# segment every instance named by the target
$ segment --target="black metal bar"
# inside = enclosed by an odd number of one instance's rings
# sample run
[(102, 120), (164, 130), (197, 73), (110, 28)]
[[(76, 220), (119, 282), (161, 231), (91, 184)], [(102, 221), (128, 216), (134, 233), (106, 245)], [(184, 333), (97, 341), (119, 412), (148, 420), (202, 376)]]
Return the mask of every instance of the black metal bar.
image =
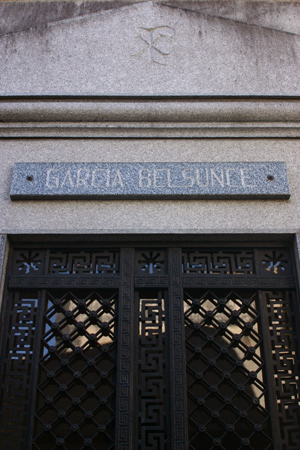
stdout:
[(297, 357), (298, 365), (300, 371), (300, 236), (295, 236), (293, 246), (293, 260), (294, 258), (293, 264), (295, 275), (297, 281), (296, 286), (296, 294), (297, 298), (293, 310), (293, 314), (295, 326), (294, 335), (298, 352)]
[(263, 288), (291, 288), (295, 287), (295, 277), (266, 276), (256, 276), (248, 275), (250, 276), (236, 275), (212, 275), (208, 274), (194, 275), (188, 275), (183, 276), (183, 284), (185, 288), (205, 288), (209, 289), (222, 288), (231, 288), (235, 289), (242, 288), (252, 288), (256, 289)]
[(120, 277), (117, 275), (108, 276), (98, 275), (85, 276), (75, 275), (57, 276), (45, 276), (35, 277), (31, 276), (15, 277), (8, 277), (8, 288), (36, 288), (40, 289), (49, 288), (60, 288), (65, 289), (76, 288), (91, 288), (91, 289), (100, 287), (103, 288), (116, 288), (120, 286)]
[(265, 369), (266, 383), (268, 387), (268, 395), (269, 409), (271, 418), (272, 434), (274, 450), (281, 450), (282, 446), (280, 432), (279, 420), (277, 411), (278, 411), (277, 399), (276, 396), (274, 382), (274, 375), (273, 368), (272, 353), (271, 355), (272, 348), (270, 336), (266, 302), (265, 296), (264, 296), (262, 291), (259, 291), (258, 294), (259, 306), (258, 304), (261, 315), (261, 331), (263, 344), (265, 365)]
[[(3, 297), (3, 301), (1, 318), (0, 325), (1, 325), (0, 332), (1, 339), (0, 356), (0, 390), (1, 388), (0, 397), (1, 403), (0, 426), (0, 449), (2, 445), (7, 439), (9, 443), (9, 436), (5, 436), (4, 433), (7, 434), (5, 415), (5, 408), (7, 408), (5, 401), (7, 386), (6, 387), (7, 382), (5, 378), (5, 366), (7, 362), (6, 347), (7, 349), (7, 337), (9, 336), (9, 332), (10, 324), (8, 319), (10, 315), (10, 310), (12, 301), (12, 297), (16, 294), (6, 292)], [(12, 441), (17, 441), (13, 436)], [(13, 446), (11, 450), (17, 450)]]
[(46, 294), (45, 290), (43, 291), (39, 291), (37, 296), (38, 300), (37, 316), (36, 329), (36, 333), (37, 339), (34, 340), (33, 355), (32, 371), (30, 375), (31, 377), (31, 387), (29, 391), (30, 400), (29, 400), (27, 429), (27, 433), (25, 446), (26, 446), (24, 450), (31, 450), (32, 442), (33, 431), (34, 417), (36, 396), (37, 388), (38, 372), (40, 355), (41, 341), (40, 336), (42, 335), (43, 325), (43, 317), (45, 309), (45, 302)]
[(169, 280), (169, 276), (161, 276), (149, 275), (147, 276), (135, 276), (135, 287), (140, 288), (146, 288), (157, 287), (164, 288), (168, 287)]
[(155, 448), (165, 449), (169, 440), (169, 433), (167, 392), (169, 388), (169, 380), (166, 373), (167, 369), (167, 352), (166, 348), (168, 341), (168, 337), (166, 319), (166, 292), (159, 289), (144, 289), (136, 292), (136, 310), (138, 314), (138, 320), (135, 327), (136, 345), (136, 362), (134, 365), (134, 373), (136, 384), (137, 399), (136, 404), (138, 419), (138, 444), (135, 448), (142, 450), (147, 448), (151, 448), (152, 442), (156, 442)]
[(134, 334), (132, 328), (134, 321), (134, 285), (133, 281), (134, 269), (134, 250), (129, 248), (122, 248), (120, 265), (121, 269), (122, 285), (120, 290), (119, 303), (118, 350), (118, 355), (117, 391), (116, 414), (116, 450), (130, 450), (134, 448), (134, 439), (135, 439), (133, 426), (134, 406), (134, 392), (135, 382), (132, 367), (134, 347)]
[(169, 305), (168, 309), (169, 315), (169, 340), (170, 344), (169, 348), (170, 382), (169, 396), (170, 408), (170, 448), (173, 450), (183, 450), (188, 448), (186, 394), (185, 390), (186, 382), (186, 370), (184, 346), (185, 345), (184, 332), (183, 293), (182, 285), (181, 256), (181, 248), (169, 249), (168, 257), (169, 277)]
[(12, 450), (26, 449), (27, 442), (26, 435), (26, 429), (29, 419), (30, 399), (32, 383), (29, 377), (33, 373), (31, 355), (33, 351), (30, 346), (32, 340), (37, 341), (39, 337), (36, 334), (34, 329), (37, 325), (37, 317), (34, 304), (37, 299), (36, 292), (27, 292), (32, 295), (30, 301), (20, 291), (10, 294), (6, 309), (5, 320), (7, 327), (5, 331), (6, 339), (3, 343), (3, 353), (1, 360), (3, 368), (1, 396), (2, 402), (2, 410), (0, 428), (1, 439), (0, 444), (1, 448), (9, 448)]

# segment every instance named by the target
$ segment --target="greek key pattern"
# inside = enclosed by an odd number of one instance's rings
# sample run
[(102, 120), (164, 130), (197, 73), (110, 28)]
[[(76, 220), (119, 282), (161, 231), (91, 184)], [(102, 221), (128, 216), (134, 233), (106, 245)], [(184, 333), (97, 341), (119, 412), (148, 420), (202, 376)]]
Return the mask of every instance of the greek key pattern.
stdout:
[(104, 249), (106, 250), (100, 250), (96, 252), (51, 252), (49, 257), (48, 272), (50, 274), (114, 274), (119, 272), (119, 251)]
[(36, 293), (28, 293), (22, 296), (17, 293), (13, 295), (9, 306), (6, 313), (7, 337), (6, 348), (4, 356), (3, 379), (1, 389), (1, 401), (2, 409), (0, 431), (0, 449), (17, 449), (26, 448), (25, 430), (26, 418), (29, 408), (30, 383), (31, 381), (30, 375), (32, 372), (35, 334), (36, 330), (38, 298)]
[(119, 335), (119, 363), (118, 380), (117, 407), (117, 419), (118, 427), (116, 431), (116, 450), (130, 450), (134, 448), (133, 441), (133, 437), (132, 422), (131, 418), (133, 413), (132, 394), (131, 396), (132, 389), (135, 389), (136, 383), (133, 378), (132, 364), (133, 358), (133, 332), (132, 328), (134, 313), (134, 290), (133, 279), (134, 253), (133, 249), (122, 249), (121, 254), (122, 286), (120, 290)]
[(261, 288), (271, 287), (278, 288), (290, 288), (295, 286), (295, 278), (290, 276), (288, 277), (255, 276), (254, 275), (248, 276), (234, 276), (208, 275), (204, 277), (197, 275), (185, 275), (183, 278), (183, 283), (185, 287), (202, 287), (206, 288), (215, 287), (238, 287)]
[(267, 304), (267, 311), (269, 318), (269, 329), (272, 346), (272, 358), (279, 419), (279, 425), (282, 441), (282, 450), (290, 450), (299, 448), (300, 436), (300, 386), (299, 377), (300, 373), (299, 360), (299, 347), (296, 346), (295, 335), (296, 337), (296, 318), (299, 324), (299, 314), (295, 314), (296, 304), (295, 293), (291, 291), (283, 292), (277, 291), (269, 292), (263, 292), (263, 299)]
[[(215, 250), (191, 249), (182, 249), (182, 258), (181, 265), (184, 278), (192, 276), (209, 280), (212, 284), (217, 278), (234, 279), (237, 286), (244, 278), (249, 285), (266, 281), (266, 283), (273, 282), (272, 286), (282, 286), (283, 279), (287, 281), (293, 279), (293, 271), (289, 249), (281, 248)], [(117, 276), (120, 271), (120, 249), (100, 249), (96, 251), (64, 250), (23, 249), (25, 250), (14, 250), (11, 273), (19, 278), (32, 278), (32, 285), (40, 276), (76, 277), (90, 277)], [(135, 271), (137, 283), (145, 283), (149, 285), (164, 282), (168, 272), (167, 253), (165, 249), (158, 248), (156, 249), (140, 249), (135, 251)], [(44, 283), (56, 283), (51, 281), (44, 280)], [(63, 282), (56, 280), (57, 284)], [(227, 282), (219, 280), (222, 284)]]
[[(12, 450), (43, 450), (46, 444), (59, 448), (105, 448), (113, 450), (179, 450), (207, 448), (298, 450), (300, 439), (300, 428), (299, 307), (295, 293), (296, 281), (290, 249), (281, 247), (225, 248), (187, 247), (183, 249), (140, 246), (115, 248), (106, 243), (107, 247), (63, 248), (16, 248), (10, 253), (7, 283), (10, 299), (2, 317), (3, 343), (0, 360), (2, 374), (0, 434), (0, 448)], [(97, 402), (95, 409), (89, 400), (93, 395)]]
[(258, 275), (269, 280), (272, 278), (291, 277), (293, 274), (289, 249), (283, 248), (263, 248), (265, 249), (208, 250), (183, 249), (182, 254), (182, 272), (185, 274), (205, 275), (210, 276), (214, 275), (223, 276), (233, 275), (237, 278), (243, 276)]
[(187, 429), (185, 391), (186, 382), (185, 371), (184, 338), (184, 328), (183, 307), (182, 296), (181, 273), (181, 250), (176, 248), (169, 250), (170, 279), (169, 290), (169, 309), (170, 325), (169, 327), (171, 336), (170, 341), (171, 345), (170, 350), (170, 355), (171, 359), (174, 363), (174, 371), (172, 377), (172, 382), (170, 383), (171, 413), (171, 420), (174, 425), (171, 435), (171, 448), (175, 450), (186, 450)]
[(149, 277), (145, 276), (135, 276), (135, 286), (138, 287), (167, 287), (169, 283), (169, 277), (167, 276), (153, 276)]
[(156, 450), (165, 449), (167, 444), (167, 405), (166, 380), (165, 341), (166, 332), (165, 315), (165, 300), (162, 292), (158, 290), (157, 298), (139, 298), (139, 335), (138, 374), (139, 384), (138, 389), (140, 409), (139, 408), (138, 433), (139, 437), (138, 446), (139, 450), (151, 449)]
[(80, 277), (74, 276), (58, 276), (52, 277), (48, 276), (34, 277), (8, 277), (8, 286), (11, 288), (26, 288), (34, 286), (36, 288), (54, 288), (59, 287), (59, 288), (82, 287), (95, 287), (112, 288), (120, 286), (120, 276), (108, 276), (100, 277), (96, 276), (90, 277), (85, 276)]
[(100, 249), (97, 251), (89, 251), (71, 250), (63, 251), (33, 249), (29, 250), (14, 250), (13, 255), (13, 274), (20, 276), (60, 275), (97, 275), (119, 274), (119, 250), (107, 249)]
[(183, 250), (182, 255), (182, 263), (183, 273), (214, 274), (231, 274), (240, 275), (253, 274), (255, 269), (254, 264), (254, 253), (252, 250), (234, 251), (225, 251), (221, 250), (217, 251), (187, 250)]

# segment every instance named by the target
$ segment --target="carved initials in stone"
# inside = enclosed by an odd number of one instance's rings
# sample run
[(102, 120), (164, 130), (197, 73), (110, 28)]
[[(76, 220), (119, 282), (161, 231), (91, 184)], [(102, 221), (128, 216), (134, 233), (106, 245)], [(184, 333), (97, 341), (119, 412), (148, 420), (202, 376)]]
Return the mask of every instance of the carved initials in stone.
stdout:
[(136, 38), (145, 45), (142, 50), (131, 56), (142, 58), (146, 61), (162, 65), (166, 65), (166, 61), (165, 59), (170, 53), (170, 49), (168, 48), (170, 41), (174, 38), (176, 33), (174, 28), (167, 26), (158, 26), (151, 28), (139, 27), (140, 32)]

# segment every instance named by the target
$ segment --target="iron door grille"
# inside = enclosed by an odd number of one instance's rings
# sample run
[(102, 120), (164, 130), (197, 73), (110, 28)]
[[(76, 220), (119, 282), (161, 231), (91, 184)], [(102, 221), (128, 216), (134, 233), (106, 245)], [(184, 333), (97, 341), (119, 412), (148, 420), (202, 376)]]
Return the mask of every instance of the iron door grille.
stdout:
[(300, 441), (299, 360), (299, 309), (292, 260), (289, 248), (210, 248), (191, 246), (187, 248), (113, 247), (83, 249), (77, 248), (16, 248), (12, 250), (8, 269), (7, 290), (2, 316), (1, 385), (1, 449), (21, 450), (82, 449), (160, 449), (224, 449), (283, 450), (298, 449)]

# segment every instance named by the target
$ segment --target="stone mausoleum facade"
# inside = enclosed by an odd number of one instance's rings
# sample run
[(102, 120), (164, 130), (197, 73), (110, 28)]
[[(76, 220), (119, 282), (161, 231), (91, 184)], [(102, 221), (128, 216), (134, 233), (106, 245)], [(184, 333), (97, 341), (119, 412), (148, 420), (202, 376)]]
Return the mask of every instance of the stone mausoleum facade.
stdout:
[(298, 2), (248, 1), (164, 1), (34, 2), (0, 2), (0, 202), (1, 390), (0, 449), (5, 450), (155, 449), (160, 450), (207, 449), (297, 450), (300, 446), (299, 351), (300, 122), (300, 7)]

